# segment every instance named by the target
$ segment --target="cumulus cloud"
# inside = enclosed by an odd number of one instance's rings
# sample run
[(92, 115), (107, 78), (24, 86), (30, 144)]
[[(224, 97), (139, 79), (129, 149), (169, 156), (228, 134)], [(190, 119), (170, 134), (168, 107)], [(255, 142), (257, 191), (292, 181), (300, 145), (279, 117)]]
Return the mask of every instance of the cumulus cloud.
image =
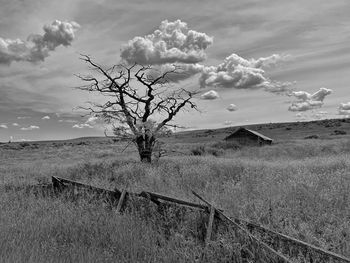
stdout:
[(339, 107), (340, 108), (344, 110), (350, 110), (350, 102), (346, 102), (348, 103), (341, 103)]
[(213, 100), (219, 98), (219, 94), (215, 91), (213, 90), (211, 90), (201, 95), (200, 98), (203, 100)]
[(186, 23), (179, 20), (172, 22), (165, 20), (161, 22), (161, 23), (158, 29), (153, 32), (153, 33), (143, 37), (135, 37), (122, 47), (121, 52), (121, 58), (130, 63), (151, 64), (182, 63), (189, 63), (191, 64), (203, 61), (206, 57), (205, 51), (213, 42), (213, 38), (204, 33), (199, 32), (189, 29)]
[(291, 83), (287, 82), (278, 82), (270, 80), (265, 74), (265, 70), (285, 61), (290, 59), (289, 55), (274, 54), (270, 56), (256, 59), (246, 59), (234, 54), (227, 57), (224, 62), (216, 66), (205, 66), (198, 63), (206, 59), (205, 51), (213, 42), (213, 38), (204, 33), (199, 32), (189, 29), (187, 23), (180, 20), (172, 22), (165, 20), (160, 23), (159, 28), (152, 33), (143, 37), (135, 37), (122, 47), (121, 52), (121, 58), (128, 63), (136, 63), (151, 65), (156, 68), (151, 75), (156, 77), (163, 73), (174, 69), (174, 63), (180, 72), (167, 74), (169, 82), (178, 82), (186, 79), (199, 73), (201, 74), (199, 82), (202, 88), (209, 87), (244, 88), (263, 88), (270, 92), (281, 93), (289, 90)]
[(13, 126), (19, 126), (19, 124), (17, 123), (12, 123)]
[(331, 89), (321, 88), (316, 92), (312, 94), (311, 94), (305, 91), (299, 91), (293, 92), (290, 94), (298, 100), (294, 102), (291, 105), (288, 110), (291, 111), (304, 111), (311, 110), (313, 109), (322, 107), (325, 97), (332, 93), (333, 92)]
[(320, 108), (323, 104), (323, 102), (321, 101), (302, 101), (298, 102), (293, 102), (291, 106), (287, 109), (290, 111), (304, 111), (311, 110), (316, 108)]
[(236, 105), (234, 104), (230, 104), (227, 108), (228, 111), (232, 112), (237, 110), (238, 109)]
[(29, 131), (37, 129), (41, 129), (40, 128), (39, 126), (31, 125), (28, 127), (22, 127), (21, 130), (25, 131)]
[(252, 67), (261, 68), (265, 68), (274, 67), (283, 62), (290, 60), (291, 56), (290, 55), (286, 55), (274, 54), (268, 57), (263, 57), (256, 60), (254, 59), (250, 59), (249, 62), (250, 62)]
[[(97, 116), (91, 116), (83, 123), (81, 123), (73, 125), (72, 128), (82, 129), (87, 128), (94, 128), (93, 125), (95, 125), (99, 119)], [(65, 121), (68, 122), (73, 122), (73, 120), (67, 120), (69, 121)]]
[(300, 91), (292, 92), (292, 95), (301, 101), (306, 101), (310, 100), (315, 101), (323, 101), (327, 95), (331, 94), (332, 93), (332, 89), (320, 88), (318, 91), (313, 94), (311, 94), (305, 91)]
[(341, 103), (339, 107), (338, 108), (338, 114), (343, 115), (350, 115), (350, 102), (346, 102), (348, 103)]
[(5, 124), (0, 124), (0, 129), (8, 129), (8, 126)]
[(99, 118), (95, 116), (90, 116), (86, 121), (85, 123), (88, 124), (92, 125), (96, 124), (96, 123)]
[(44, 61), (45, 58), (49, 56), (49, 52), (54, 50), (61, 45), (66, 46), (70, 46), (75, 37), (75, 32), (80, 26), (75, 21), (69, 22), (63, 22), (58, 20), (54, 20), (50, 25), (43, 26), (44, 34), (40, 35), (38, 34), (30, 34), (26, 41), (18, 39), (5, 39), (0, 37), (0, 64), (5, 64), (9, 65), (15, 61), (21, 61), (34, 62)]
[(49, 120), (50, 118), (50, 116), (46, 116), (42, 117), (42, 120)]
[(224, 62), (216, 66), (203, 67), (201, 76), (199, 80), (201, 88), (209, 86), (243, 89), (256, 88), (263, 88), (268, 91), (273, 92), (283, 92), (288, 90), (288, 87), (292, 84), (283, 82), (276, 82), (271, 80), (265, 75), (265, 71), (263, 68), (277, 63), (281, 59), (282, 61), (282, 56), (277, 55), (273, 55), (267, 58), (253, 59), (248, 60), (241, 57), (236, 54), (233, 54), (225, 58)]
[(76, 124), (72, 126), (72, 128), (76, 128), (80, 129), (87, 128), (92, 128), (94, 127), (87, 123), (83, 123), (81, 124)]

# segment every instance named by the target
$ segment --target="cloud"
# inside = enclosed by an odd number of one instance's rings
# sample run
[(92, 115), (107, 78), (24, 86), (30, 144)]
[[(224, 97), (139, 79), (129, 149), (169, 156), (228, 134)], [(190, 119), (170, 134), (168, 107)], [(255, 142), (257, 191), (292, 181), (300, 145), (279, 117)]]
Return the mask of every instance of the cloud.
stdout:
[(232, 125), (234, 123), (231, 121), (226, 121), (222, 124), (227, 125)]
[(350, 102), (346, 102), (348, 103), (341, 103), (339, 107), (340, 108), (344, 110), (350, 110)]
[(338, 108), (338, 114), (341, 115), (350, 115), (350, 102), (346, 102), (348, 103), (341, 103), (339, 107)]
[(44, 33), (43, 35), (35, 34), (30, 34), (26, 41), (18, 39), (5, 39), (0, 37), (0, 64), (4, 64), (9, 65), (15, 61), (19, 62), (20, 61), (34, 62), (44, 61), (45, 58), (49, 56), (49, 52), (54, 50), (61, 45), (66, 46), (70, 46), (75, 37), (74, 33), (80, 26), (75, 22), (63, 22), (58, 20), (54, 20), (50, 25), (46, 25), (43, 27)]
[(254, 59), (249, 60), (249, 63), (250, 61), (252, 67), (261, 68), (267, 68), (274, 67), (283, 62), (287, 61), (291, 59), (291, 57), (290, 55), (286, 55), (274, 54), (268, 57), (263, 57), (256, 60)]
[(78, 121), (70, 119), (61, 119), (57, 121), (60, 122), (73, 123), (77, 123)]
[(234, 104), (230, 104), (227, 108), (227, 110), (232, 112), (237, 110), (238, 109), (236, 105)]
[(291, 83), (287, 82), (278, 82), (272, 81), (267, 77), (265, 75), (265, 70), (262, 68), (276, 63), (284, 57), (277, 55), (273, 55), (266, 58), (253, 59), (247, 60), (235, 54), (232, 54), (225, 58), (223, 63), (222, 63), (217, 66), (212, 66), (204, 67), (199, 81), (201, 89), (208, 86), (243, 89), (259, 88), (263, 88), (268, 91), (273, 92), (282, 92), (287, 91)]
[(35, 130), (36, 129), (40, 129), (40, 127), (38, 126), (32, 125), (28, 127), (22, 127), (21, 130), (26, 131)]
[(29, 119), (32, 117), (26, 116), (21, 116), (17, 117), (17, 119)]
[(8, 129), (8, 126), (5, 124), (0, 124), (0, 129)]
[(90, 116), (86, 122), (84, 123), (89, 124), (91, 125), (96, 124), (96, 123), (99, 118), (95, 116)]
[(300, 91), (292, 92), (291, 95), (295, 97), (298, 101), (293, 102), (291, 106), (289, 106), (288, 110), (291, 111), (304, 111), (311, 110), (313, 109), (322, 107), (325, 97), (327, 96), (333, 92), (331, 89), (321, 88), (318, 91), (313, 94), (311, 94), (305, 91)]
[(328, 114), (328, 112), (326, 111), (317, 111), (319, 112), (314, 112), (312, 116), (312, 117), (317, 119), (321, 119), (327, 116)]
[(200, 98), (203, 100), (213, 100), (219, 98), (219, 94), (215, 91), (213, 90), (211, 90), (201, 95)]
[(85, 123), (81, 123), (83, 124), (76, 124), (72, 126), (72, 128), (76, 128), (80, 129), (87, 128), (93, 128), (93, 126), (90, 126), (92, 125)]
[(303, 101), (301, 102), (293, 102), (291, 106), (287, 109), (290, 111), (305, 111), (317, 108), (320, 108), (323, 104), (323, 102), (321, 101)]
[[(93, 125), (95, 125), (99, 119), (97, 116), (90, 116), (84, 123), (76, 124), (71, 127), (74, 128), (82, 129), (86, 128), (94, 128)], [(72, 121), (67, 121), (70, 122)]]
[(50, 118), (50, 116), (46, 116), (42, 117), (42, 120), (49, 120)]
[(213, 43), (213, 38), (203, 33), (188, 29), (187, 23), (178, 20), (171, 22), (164, 20), (161, 23), (158, 29), (153, 32), (153, 33), (143, 37), (135, 37), (122, 47), (121, 52), (121, 58), (129, 63), (152, 64), (150, 65), (172, 63), (189, 63), (191, 64), (200, 62), (206, 59), (206, 55), (204, 51)]
[(17, 123), (12, 123), (13, 126), (19, 126), (19, 124)]
[(179, 20), (172, 22), (164, 20), (159, 27), (153, 33), (143, 37), (135, 37), (122, 47), (121, 52), (121, 58), (129, 63), (136, 63), (151, 65), (156, 68), (151, 75), (156, 77), (163, 73), (174, 69), (174, 62), (181, 72), (167, 74), (169, 82), (179, 82), (201, 72), (201, 76), (199, 81), (202, 88), (209, 86), (233, 88), (263, 88), (268, 91), (277, 93), (287, 91), (292, 83), (271, 81), (265, 74), (265, 69), (270, 68), (290, 59), (289, 55), (274, 54), (270, 56), (256, 59), (245, 59), (235, 54), (230, 55), (219, 66), (205, 66), (197, 63), (204, 61), (206, 58), (205, 50), (213, 43), (213, 38), (204, 33), (199, 32), (189, 29), (186, 23)]
[(331, 94), (333, 92), (331, 89), (321, 88), (318, 91), (313, 94), (311, 94), (305, 91), (300, 91), (292, 92), (292, 95), (301, 101), (306, 101), (310, 100), (315, 101), (323, 101), (327, 95)]

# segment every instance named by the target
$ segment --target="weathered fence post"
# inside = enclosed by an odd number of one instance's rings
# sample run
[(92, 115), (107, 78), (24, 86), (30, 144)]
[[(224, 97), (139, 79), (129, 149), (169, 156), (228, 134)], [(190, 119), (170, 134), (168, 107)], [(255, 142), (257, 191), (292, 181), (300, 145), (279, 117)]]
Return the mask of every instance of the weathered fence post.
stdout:
[(211, 239), (212, 230), (213, 226), (215, 211), (215, 207), (211, 205), (210, 208), (209, 220), (207, 228), (206, 237), (205, 241), (206, 247), (208, 245)]
[(116, 213), (120, 213), (122, 206), (124, 202), (125, 197), (127, 192), (124, 188), (121, 194), (117, 205), (116, 212)]

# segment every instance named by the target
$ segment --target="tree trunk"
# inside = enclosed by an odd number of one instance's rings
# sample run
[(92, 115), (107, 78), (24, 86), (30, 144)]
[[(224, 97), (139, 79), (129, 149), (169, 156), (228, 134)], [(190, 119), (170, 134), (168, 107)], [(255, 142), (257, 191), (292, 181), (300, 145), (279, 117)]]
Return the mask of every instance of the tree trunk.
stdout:
[(153, 147), (155, 139), (153, 136), (149, 137), (148, 135), (141, 135), (136, 138), (136, 142), (138, 149), (139, 154), (141, 162), (151, 163), (152, 161), (152, 155)]
[(143, 150), (144, 151), (140, 152), (140, 156), (141, 162), (151, 163), (152, 161), (152, 153), (151, 151)]

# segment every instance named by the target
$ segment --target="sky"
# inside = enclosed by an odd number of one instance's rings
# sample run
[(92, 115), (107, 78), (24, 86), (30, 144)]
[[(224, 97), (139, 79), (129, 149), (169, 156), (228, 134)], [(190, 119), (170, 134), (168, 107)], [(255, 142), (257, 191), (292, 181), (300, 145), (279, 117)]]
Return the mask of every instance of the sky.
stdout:
[(0, 0), (0, 141), (41, 140), (66, 139), (87, 136), (103, 136), (105, 127), (102, 121), (88, 115), (77, 107), (85, 106), (87, 101), (103, 101), (98, 95), (81, 91), (75, 88), (84, 84), (75, 75), (88, 73), (88, 66), (79, 59), (80, 54), (87, 54), (100, 64), (108, 66), (126, 61), (135, 61), (166, 68), (169, 63), (178, 63), (189, 72), (188, 77), (174, 85), (201, 92), (194, 100), (201, 112), (182, 112), (174, 121), (188, 129), (216, 128), (257, 123), (284, 122), (347, 117), (350, 113), (350, 44), (350, 2), (346, 0), (329, 1), (321, 0), (296, 1), (278, 0), (219, 0), (215, 1), (199, 0), (184, 1), (156, 0), (147, 1), (139, 0), (118, 1), (112, 0)]

